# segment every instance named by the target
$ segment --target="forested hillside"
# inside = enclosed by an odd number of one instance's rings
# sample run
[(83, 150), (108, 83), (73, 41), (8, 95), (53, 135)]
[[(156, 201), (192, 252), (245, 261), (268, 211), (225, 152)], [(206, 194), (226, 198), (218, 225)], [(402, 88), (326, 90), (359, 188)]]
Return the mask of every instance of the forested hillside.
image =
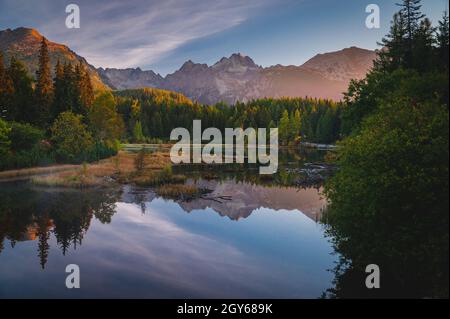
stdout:
[(342, 104), (330, 100), (301, 98), (261, 99), (251, 101), (247, 103), (237, 103), (231, 106), (220, 103), (213, 105), (203, 105), (193, 102), (180, 94), (168, 91), (147, 88), (147, 89), (126, 90), (115, 92), (119, 114), (123, 116), (127, 129), (127, 138), (131, 141), (138, 142), (155, 138), (167, 140), (172, 130), (177, 127), (184, 127), (191, 130), (193, 119), (201, 119), (203, 128), (212, 127), (219, 128), (223, 133), (226, 127), (234, 128), (238, 127), (247, 128), (268, 128), (279, 127), (281, 144), (294, 144), (300, 140), (323, 143), (331, 143), (336, 141), (340, 135)]

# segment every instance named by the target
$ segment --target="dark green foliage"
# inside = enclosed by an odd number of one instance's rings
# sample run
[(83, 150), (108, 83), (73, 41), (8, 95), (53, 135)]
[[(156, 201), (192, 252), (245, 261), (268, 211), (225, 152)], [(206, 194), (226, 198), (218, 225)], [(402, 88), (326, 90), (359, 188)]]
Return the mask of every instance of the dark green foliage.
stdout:
[[(339, 171), (326, 183), (325, 192), (330, 202), (324, 220), (328, 232), (341, 259), (335, 270), (335, 287), (328, 291), (328, 297), (411, 297), (416, 298), (433, 297), (448, 298), (448, 279), (449, 262), (448, 137), (449, 124), (448, 103), (448, 62), (442, 62), (444, 45), (436, 46), (432, 27), (427, 19), (422, 19), (419, 1), (405, 1), (402, 10), (394, 19), (395, 25), (383, 43), (392, 51), (380, 53), (375, 69), (363, 80), (351, 83), (346, 99), (347, 106), (343, 114), (343, 132), (350, 135), (341, 144), (336, 155)], [(381, 289), (368, 290), (365, 285), (365, 266), (376, 263), (381, 269)], [(438, 43), (446, 43), (442, 38)]]
[(9, 152), (11, 143), (9, 136), (11, 130), (5, 121), (0, 118), (0, 158), (3, 158)]
[(44, 139), (45, 134), (42, 130), (32, 126), (33, 125), (13, 122), (11, 125), (11, 130), (9, 134), (9, 137), (11, 141), (11, 150), (16, 151), (28, 150), (32, 148), (37, 144)]
[(338, 250), (346, 261), (352, 261), (351, 269), (363, 276), (366, 265), (374, 263), (382, 268), (383, 290), (369, 292), (364, 285), (364, 280), (359, 282), (359, 287), (349, 286), (348, 277), (339, 278), (340, 290), (336, 292), (338, 297), (388, 296), (395, 297), (448, 297), (448, 272), (449, 230), (448, 173), (448, 108), (434, 99), (424, 102), (417, 102), (399, 92), (395, 96), (381, 102), (379, 111), (365, 120), (360, 133), (343, 141), (338, 156), (339, 171), (327, 184), (325, 192), (330, 201), (325, 221), (331, 226), (327, 229)]
[(98, 139), (94, 140), (91, 133), (83, 122), (83, 117), (68, 111), (60, 114), (51, 127), (51, 141), (53, 144), (53, 149), (54, 155), (57, 161), (76, 163), (95, 161), (112, 156), (117, 154), (118, 148), (116, 144), (111, 143), (107, 143)]
[[(6, 125), (7, 131), (6, 141), (8, 146), (7, 151), (1, 155), (0, 169), (11, 169), (51, 164), (54, 161), (50, 152), (50, 146), (47, 142), (43, 140), (44, 136), (44, 132), (41, 130), (28, 124), (13, 122)], [(4, 121), (3, 124), (7, 124)]]
[[(380, 43), (386, 48), (379, 51), (377, 60), (374, 68), (363, 80), (350, 82), (348, 91), (344, 97), (346, 104), (342, 116), (342, 132), (344, 136), (358, 131), (361, 120), (376, 111), (379, 99), (389, 96), (390, 92), (402, 87), (417, 98), (428, 98), (438, 93), (441, 103), (448, 103), (448, 90), (446, 86), (448, 82), (448, 16), (446, 12), (439, 24), (438, 33), (427, 18), (420, 21), (415, 18), (411, 18), (411, 28), (406, 21), (405, 9), (394, 16), (390, 32)], [(404, 85), (407, 79), (404, 73), (408, 70), (414, 70), (423, 76), (428, 78), (431, 83), (425, 83), (421, 86), (412, 87), (412, 84)], [(405, 1), (404, 8), (408, 8), (406, 2), (420, 8), (417, 1)], [(423, 16), (417, 12), (412, 15), (412, 17)], [(413, 30), (410, 34), (409, 29)]]
[(7, 72), (8, 76), (11, 81), (14, 92), (9, 102), (10, 104), (6, 106), (6, 118), (9, 120), (32, 123), (33, 124), (37, 122), (38, 113), (34, 104), (33, 97), (32, 80), (27, 71), (23, 63), (12, 57)]
[(64, 70), (64, 66), (63, 66), (58, 59), (55, 69), (55, 76), (53, 80), (54, 92), (54, 97), (53, 104), (54, 102), (53, 111), (53, 119), (57, 117), (61, 113), (68, 110), (67, 106), (66, 95), (66, 85), (64, 76), (65, 76)]
[(82, 117), (81, 115), (77, 115), (69, 111), (67, 112), (61, 113), (55, 121), (51, 128), (51, 140), (54, 145), (57, 159), (65, 161), (74, 162), (85, 160), (87, 156), (86, 154), (90, 152), (94, 144), (92, 137), (85, 124), (83, 124)]

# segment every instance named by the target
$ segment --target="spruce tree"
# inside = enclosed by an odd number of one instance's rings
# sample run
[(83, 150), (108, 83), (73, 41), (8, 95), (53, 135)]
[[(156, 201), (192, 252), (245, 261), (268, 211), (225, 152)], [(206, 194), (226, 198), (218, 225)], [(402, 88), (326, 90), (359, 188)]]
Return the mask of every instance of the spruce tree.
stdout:
[(50, 60), (47, 43), (47, 41), (43, 36), (39, 56), (39, 65), (38, 70), (36, 73), (36, 80), (37, 80), (35, 92), (37, 108), (39, 112), (39, 123), (41, 127), (45, 127), (50, 121), (52, 116), (53, 96), (53, 84), (51, 75), (51, 71)]
[(284, 111), (280, 120), (279, 125), (279, 132), (280, 140), (282, 144), (288, 144), (289, 140), (290, 132), (290, 126), (289, 128), (290, 123), (289, 114), (287, 110), (284, 110)]
[(420, 10), (422, 6), (421, 4), (421, 0), (403, 0), (403, 3), (396, 3), (401, 9), (399, 13), (401, 15), (404, 17), (406, 29), (406, 41), (407, 47), (405, 59), (406, 59), (406, 65), (408, 68), (412, 67), (413, 59), (413, 42), (416, 32), (419, 28), (421, 19), (423, 19), (425, 16)]
[(427, 17), (420, 22), (419, 28), (416, 31), (414, 42), (413, 61), (413, 67), (421, 72), (425, 72), (433, 70), (434, 58), (434, 51), (435, 53), (434, 45), (436, 41), (434, 35), (436, 30), (431, 24), (431, 22)]
[(379, 71), (385, 71), (390, 72), (400, 67), (406, 66), (405, 61), (405, 57), (407, 48), (406, 39), (406, 27), (404, 17), (401, 13), (396, 13), (393, 17), (389, 33), (378, 43), (382, 48), (378, 53), (378, 58), (375, 62), (375, 69)]
[(94, 95), (93, 88), (89, 73), (87, 69), (80, 63), (80, 79), (79, 86), (80, 96), (80, 100), (82, 107), (86, 110), (87, 110), (92, 106), (94, 99)]
[(3, 56), (0, 51), (0, 118), (11, 119), (12, 115), (11, 110), (11, 105), (12, 99), (14, 92), (14, 88), (11, 80), (4, 65)]
[(67, 103), (65, 94), (66, 90), (65, 91), (64, 74), (64, 68), (58, 59), (55, 69), (55, 76), (53, 80), (54, 91), (53, 110), (53, 120), (61, 113), (68, 110), (67, 107)]
[(11, 120), (36, 124), (38, 114), (35, 106), (33, 102), (33, 97), (32, 80), (27, 71), (23, 63), (18, 60), (13, 56), (11, 58), (9, 67), (7, 70), (7, 75), (11, 80), (14, 91), (11, 101), (10, 107), (8, 111)]
[(66, 106), (65, 108), (73, 112), (74, 110), (74, 106), (73, 104), (75, 92), (74, 90), (75, 76), (72, 64), (68, 63), (65, 63), (63, 69), (63, 86), (64, 94), (63, 94)]
[(71, 82), (72, 88), (72, 103), (73, 111), (74, 113), (83, 115), (84, 117), (87, 115), (87, 111), (82, 104), (81, 97), (82, 70), (80, 64), (76, 64), (74, 70), (74, 76), (72, 84)]
[(438, 55), (440, 63), (443, 66), (448, 70), (449, 64), (449, 19), (447, 11), (444, 12), (444, 13), (441, 21), (439, 21), (437, 41), (438, 43)]

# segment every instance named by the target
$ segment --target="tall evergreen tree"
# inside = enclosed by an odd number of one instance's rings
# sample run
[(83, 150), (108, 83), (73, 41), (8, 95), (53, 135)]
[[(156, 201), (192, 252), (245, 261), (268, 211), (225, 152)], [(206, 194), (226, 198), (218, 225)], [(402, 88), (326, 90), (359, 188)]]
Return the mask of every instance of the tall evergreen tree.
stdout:
[(298, 110), (299, 109), (295, 110), (293, 118), (295, 134), (294, 138), (295, 137), (300, 136), (301, 134), (302, 123), (300, 111)]
[(65, 63), (63, 69), (63, 80), (64, 96), (66, 107), (67, 110), (74, 111), (74, 97), (76, 93), (74, 89), (75, 77), (75, 75), (73, 67), (71, 63)]
[(422, 72), (426, 72), (432, 70), (434, 65), (436, 64), (434, 60), (435, 56), (435, 49), (434, 45), (436, 40), (434, 35), (436, 30), (431, 24), (431, 22), (427, 17), (420, 22), (419, 28), (416, 31), (414, 42), (413, 61), (413, 67), (418, 70)]
[(445, 11), (441, 20), (442, 21), (439, 21), (437, 41), (438, 43), (438, 54), (441, 65), (445, 66), (448, 71), (449, 63), (449, 17), (447, 11)]
[(280, 120), (279, 125), (279, 132), (280, 140), (282, 144), (288, 144), (290, 135), (290, 123), (289, 114), (287, 110), (284, 110), (284, 111)]
[(82, 104), (81, 97), (81, 93), (82, 73), (82, 69), (80, 64), (76, 64), (74, 68), (74, 75), (72, 83), (71, 81), (72, 91), (72, 103), (73, 111), (74, 113), (83, 115), (84, 117), (87, 115), (87, 111)]
[(64, 68), (58, 59), (55, 69), (55, 76), (53, 81), (54, 91), (53, 109), (54, 113), (53, 114), (53, 118), (55, 118), (61, 113), (67, 111), (67, 102), (66, 89), (64, 75)]
[(378, 51), (378, 58), (375, 62), (375, 68), (379, 71), (387, 71), (389, 72), (400, 67), (405, 67), (406, 65), (405, 61), (406, 43), (405, 36), (406, 38), (406, 29), (404, 17), (401, 13), (396, 13), (393, 17), (389, 33), (384, 37), (382, 39), (380, 43), (377, 43), (383, 48)]
[(401, 15), (404, 17), (406, 29), (406, 43), (407, 47), (405, 59), (406, 61), (406, 65), (408, 68), (412, 67), (413, 59), (413, 42), (416, 32), (419, 28), (421, 19), (423, 19), (425, 16), (420, 10), (422, 6), (421, 4), (421, 0), (403, 0), (403, 3), (396, 3), (401, 9), (399, 13)]
[(51, 75), (51, 66), (47, 43), (47, 40), (43, 36), (39, 55), (39, 67), (36, 73), (36, 80), (37, 80), (35, 92), (37, 108), (39, 112), (39, 122), (40, 126), (45, 127), (50, 121), (52, 117), (53, 95), (53, 83)]
[(8, 74), (4, 64), (3, 57), (2, 53), (0, 51), (0, 118), (6, 118), (6, 119), (10, 118), (12, 114), (9, 114), (11, 106), (12, 98), (14, 93), (14, 89), (13, 84)]
[(79, 83), (80, 99), (81, 104), (84, 109), (87, 110), (92, 106), (94, 99), (94, 93), (92, 84), (88, 70), (80, 63), (79, 67), (80, 71)]
[(33, 100), (32, 80), (27, 71), (23, 63), (18, 60), (13, 56), (11, 59), (9, 67), (7, 70), (7, 74), (11, 81), (14, 89), (14, 92), (8, 112), (9, 116), (9, 119), (21, 122), (26, 122), (35, 124), (38, 115)]

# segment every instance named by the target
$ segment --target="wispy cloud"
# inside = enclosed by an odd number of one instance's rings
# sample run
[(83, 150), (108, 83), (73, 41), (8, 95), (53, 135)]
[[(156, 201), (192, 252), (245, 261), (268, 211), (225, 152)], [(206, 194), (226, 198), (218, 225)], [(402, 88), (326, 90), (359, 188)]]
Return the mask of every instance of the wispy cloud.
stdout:
[[(114, 67), (119, 68), (141, 66), (152, 64), (188, 42), (220, 32), (236, 26), (244, 22), (259, 10), (272, 2), (268, 0), (216, 0), (212, 1), (198, 0), (167, 0), (163, 1), (143, 0), (124, 1), (114, 0), (87, 1), (87, 0), (71, 1), (80, 5), (81, 17), (81, 29), (67, 29), (64, 25), (66, 14), (64, 10), (66, 3), (59, 1), (39, 0), (33, 1), (34, 15), (40, 17), (35, 20), (36, 27), (51, 40), (65, 43), (85, 57), (95, 66)], [(29, 14), (31, 8), (25, 6), (23, 1), (1, 0), (6, 4), (10, 4), (8, 9), (19, 8)]]

